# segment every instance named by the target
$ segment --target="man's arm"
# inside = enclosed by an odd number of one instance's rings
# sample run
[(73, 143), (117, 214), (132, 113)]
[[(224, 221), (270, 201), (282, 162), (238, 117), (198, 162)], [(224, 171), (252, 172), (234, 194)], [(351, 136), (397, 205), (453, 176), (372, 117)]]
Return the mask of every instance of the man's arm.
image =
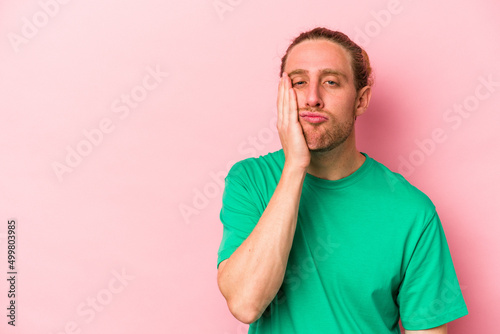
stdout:
[(417, 331), (409, 330), (405, 330), (405, 333), (408, 334), (447, 334), (447, 324), (445, 324), (438, 327), (430, 329), (424, 330), (415, 330)]
[(280, 81), (278, 95), (278, 130), (285, 155), (285, 163), (280, 180), (264, 212), (252, 232), (230, 257), (219, 264), (217, 281), (221, 292), (225, 298), (232, 314), (239, 320), (245, 323), (252, 323), (258, 319), (275, 296), (283, 282), (289, 255), (295, 232), (301, 193), (307, 167), (310, 161), (310, 154), (298, 119), (297, 100), (289, 78), (285, 73)]

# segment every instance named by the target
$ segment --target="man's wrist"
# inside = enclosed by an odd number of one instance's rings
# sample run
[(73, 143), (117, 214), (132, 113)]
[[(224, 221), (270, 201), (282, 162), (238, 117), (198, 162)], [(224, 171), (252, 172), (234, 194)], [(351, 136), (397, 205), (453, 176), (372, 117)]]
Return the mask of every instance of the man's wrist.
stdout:
[(285, 163), (282, 173), (283, 178), (284, 177), (299, 178), (304, 178), (307, 172), (307, 167), (306, 167), (295, 165)]

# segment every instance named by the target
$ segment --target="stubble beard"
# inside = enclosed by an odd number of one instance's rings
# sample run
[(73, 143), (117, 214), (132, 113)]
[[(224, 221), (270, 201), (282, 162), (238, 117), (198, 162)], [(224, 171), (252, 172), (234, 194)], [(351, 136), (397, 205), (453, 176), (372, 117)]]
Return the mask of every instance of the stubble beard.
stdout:
[(335, 118), (331, 117), (329, 121), (333, 123), (333, 129), (324, 129), (325, 123), (323, 123), (316, 125), (312, 125), (312, 129), (303, 132), (310, 152), (319, 153), (328, 152), (334, 150), (346, 141), (352, 133), (354, 126), (355, 118), (353, 113), (352, 118), (340, 124)]

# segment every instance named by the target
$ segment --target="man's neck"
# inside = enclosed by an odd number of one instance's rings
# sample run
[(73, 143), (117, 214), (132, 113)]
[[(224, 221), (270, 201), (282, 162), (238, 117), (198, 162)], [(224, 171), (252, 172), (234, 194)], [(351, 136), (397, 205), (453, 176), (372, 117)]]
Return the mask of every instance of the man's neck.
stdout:
[(306, 172), (318, 178), (329, 180), (338, 180), (348, 176), (355, 172), (364, 162), (366, 158), (356, 148), (354, 143), (349, 143), (345, 142), (344, 144), (328, 152), (311, 152), (311, 162)]

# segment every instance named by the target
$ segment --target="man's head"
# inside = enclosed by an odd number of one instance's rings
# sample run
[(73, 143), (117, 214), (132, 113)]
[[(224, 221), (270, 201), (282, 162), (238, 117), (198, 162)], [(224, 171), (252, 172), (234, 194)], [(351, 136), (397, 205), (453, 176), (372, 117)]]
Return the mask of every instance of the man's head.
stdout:
[(323, 28), (317, 28), (299, 35), (292, 43), (282, 59), (281, 74), (286, 71), (292, 82), (292, 86), (296, 92), (299, 111), (299, 119), (310, 151), (317, 152), (323, 152), (332, 150), (343, 144), (354, 147), (355, 143), (353, 127), (356, 117), (362, 114), (368, 106), (371, 94), (371, 70), (367, 54), (344, 34)]
[(284, 71), (287, 59), (291, 50), (297, 45), (302, 42), (310, 40), (326, 40), (341, 46), (348, 52), (351, 58), (351, 65), (355, 80), (355, 86), (357, 91), (364, 87), (373, 85), (372, 71), (367, 53), (359, 46), (355, 43), (346, 35), (338, 31), (333, 31), (326, 28), (319, 27), (302, 33), (292, 41), (281, 60), (280, 78)]

